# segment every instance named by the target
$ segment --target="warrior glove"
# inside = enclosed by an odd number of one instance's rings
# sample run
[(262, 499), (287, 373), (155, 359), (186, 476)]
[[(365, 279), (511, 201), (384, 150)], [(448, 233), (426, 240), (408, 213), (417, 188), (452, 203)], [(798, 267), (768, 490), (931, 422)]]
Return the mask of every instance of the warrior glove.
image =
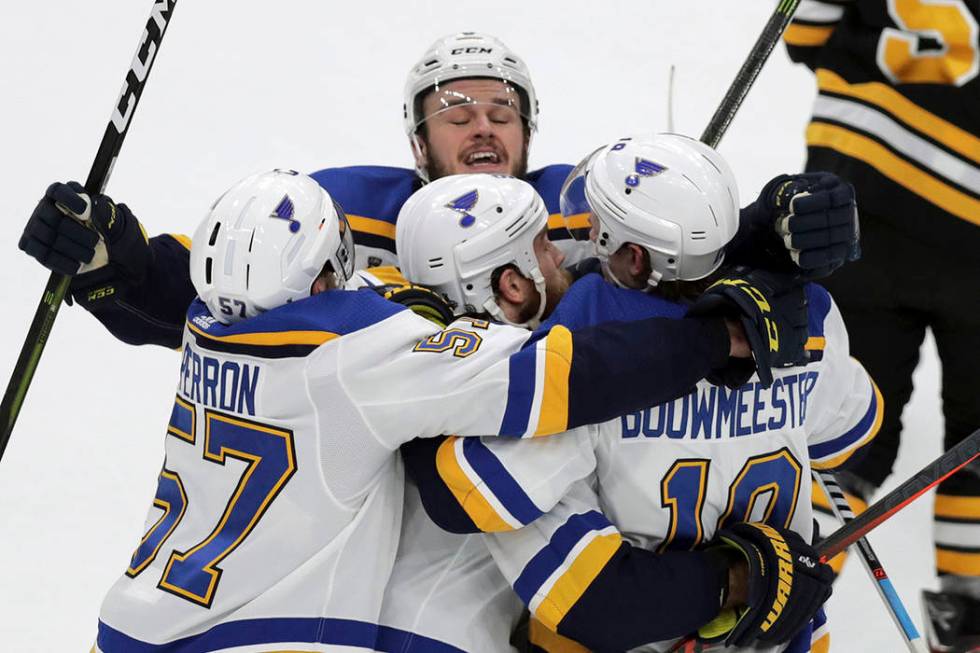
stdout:
[(786, 643), (802, 630), (831, 594), (834, 575), (829, 565), (820, 562), (817, 552), (795, 532), (759, 523), (742, 523), (720, 530), (708, 545), (708, 549), (726, 554), (732, 564), (746, 563), (747, 567), (747, 605), (739, 608), (723, 610), (721, 614), (698, 631), (704, 641), (722, 641), (731, 647), (772, 646)]
[(75, 299), (86, 306), (117, 298), (125, 288), (140, 284), (144, 278), (152, 256), (144, 229), (125, 204), (114, 204), (108, 196), (100, 194), (89, 197), (78, 182), (51, 184), (30, 217), (19, 242), (19, 248), (52, 271), (74, 277), (71, 288)]
[(710, 317), (721, 316), (739, 320), (743, 326), (754, 360), (731, 358), (727, 367), (707, 377), (712, 383), (734, 387), (744, 384), (754, 372), (758, 373), (762, 386), (768, 388), (773, 382), (771, 368), (803, 364), (806, 360), (805, 346), (808, 336), (808, 320), (806, 295), (802, 286), (792, 275), (738, 267), (729, 271), (707, 289), (688, 311), (688, 317)]

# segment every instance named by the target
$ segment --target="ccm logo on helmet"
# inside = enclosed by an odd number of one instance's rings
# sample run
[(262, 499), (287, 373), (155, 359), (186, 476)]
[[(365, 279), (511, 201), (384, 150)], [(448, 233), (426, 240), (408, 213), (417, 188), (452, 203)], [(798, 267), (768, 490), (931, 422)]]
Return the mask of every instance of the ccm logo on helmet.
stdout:
[(468, 54), (491, 54), (493, 49), (485, 46), (468, 46), (470, 47), (453, 48), (450, 53), (451, 55)]

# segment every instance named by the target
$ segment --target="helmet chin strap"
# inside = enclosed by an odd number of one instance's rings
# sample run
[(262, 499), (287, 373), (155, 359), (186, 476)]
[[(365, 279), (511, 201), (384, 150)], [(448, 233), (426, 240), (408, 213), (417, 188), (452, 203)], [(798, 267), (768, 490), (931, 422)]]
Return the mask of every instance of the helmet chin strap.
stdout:
[(647, 280), (647, 286), (646, 290), (649, 291), (656, 287), (663, 278), (664, 277), (664, 273), (656, 269), (653, 264), (654, 258), (654, 252), (647, 247), (643, 247), (644, 251), (646, 251), (650, 265), (650, 273)]
[(539, 305), (535, 315), (524, 322), (516, 322), (509, 319), (493, 297), (489, 298), (484, 304), (483, 308), (498, 321), (514, 326), (531, 329), (536, 329), (540, 324), (547, 303), (546, 286), (545, 281), (538, 267), (535, 267), (531, 272), (531, 278), (533, 281), (539, 297)]

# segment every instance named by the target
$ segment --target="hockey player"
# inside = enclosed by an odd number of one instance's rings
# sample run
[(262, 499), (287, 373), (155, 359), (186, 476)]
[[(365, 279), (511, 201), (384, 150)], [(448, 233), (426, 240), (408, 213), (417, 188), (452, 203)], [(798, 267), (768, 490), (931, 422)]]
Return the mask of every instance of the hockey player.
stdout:
[[(815, 71), (818, 94), (807, 131), (808, 169), (832, 170), (854, 185), (860, 192), (863, 260), (827, 282), (847, 325), (854, 351), (879, 383), (887, 406), (881, 433), (865, 459), (839, 480), (862, 506), (893, 470), (901, 433), (901, 414), (913, 391), (913, 375), (927, 326), (933, 332), (942, 366), (942, 405), (945, 422), (944, 447), (951, 447), (980, 426), (977, 371), (980, 366), (980, 275), (980, 95), (980, 4), (974, 1), (942, 2), (859, 0), (845, 3), (804, 0), (785, 35), (790, 57)], [(943, 481), (937, 492), (934, 510), (934, 538), (940, 593), (924, 593), (930, 644), (937, 651), (980, 650), (980, 468), (973, 466)]]
[[(492, 547), (504, 573), (539, 622), (533, 630), (537, 644), (548, 649), (560, 632), (601, 650), (622, 650), (658, 640), (671, 640), (692, 630), (739, 648), (754, 645), (764, 650), (826, 650), (821, 614), (814, 632), (807, 622), (829, 593), (830, 571), (810, 550), (809, 467), (836, 468), (874, 436), (882, 406), (869, 376), (847, 355), (847, 335), (826, 292), (808, 285), (811, 364), (771, 371), (734, 389), (703, 382), (686, 397), (622, 417), (583, 434), (528, 445), (450, 438), (438, 445), (418, 447), (409, 460), (420, 482), (426, 507), (439, 523), (458, 532), (521, 530), (493, 538)], [(737, 218), (737, 192), (727, 164), (706, 146), (676, 135), (619, 140), (583, 165), (581, 180), (594, 218), (593, 231), (604, 266), (621, 285), (669, 292), (673, 298), (699, 294), (721, 262)], [(613, 289), (593, 274), (575, 283), (548, 323), (580, 324), (585, 301), (591, 316), (612, 319), (651, 314), (681, 316), (686, 307), (651, 295)], [(416, 278), (453, 297), (468, 279), (452, 268)], [(789, 549), (798, 564), (788, 572), (796, 584), (777, 589), (780, 551)], [(402, 215), (399, 229), (423, 230), (427, 215)], [(605, 516), (597, 512), (584, 479), (594, 483)], [(424, 268), (440, 254), (438, 246), (425, 251), (417, 263)], [(653, 645), (653, 650), (669, 650), (674, 641)], [(573, 177), (565, 191), (577, 188)]]
[[(728, 362), (728, 331), (717, 318), (690, 319), (679, 329), (660, 319), (571, 331), (560, 327), (534, 347), (522, 347), (531, 334), (527, 330), (472, 320), (456, 322), (442, 329), (371, 290), (349, 291), (341, 288), (353, 276), (354, 246), (344, 213), (313, 179), (287, 170), (243, 179), (218, 199), (196, 232), (190, 271), (199, 295), (188, 309), (176, 393), (166, 437), (166, 457), (145, 533), (125, 573), (110, 590), (100, 615), (98, 651), (211, 650), (247, 646), (256, 651), (290, 648), (383, 650), (391, 637), (412, 635), (378, 627), (381, 598), (396, 551), (402, 506), (401, 466), (394, 452), (406, 440), (443, 434), (547, 435), (633, 409)], [(127, 212), (103, 196), (91, 198), (61, 184), (52, 190), (53, 200), (84, 221)], [(688, 328), (712, 335), (690, 356), (649, 347), (649, 338)], [(649, 366), (661, 368), (665, 378), (611, 404), (588, 399), (590, 382), (621, 390), (636, 382)], [(518, 230), (515, 264), (535, 278), (534, 231)], [(696, 373), (696, 358), (706, 359), (706, 369)], [(755, 355), (767, 361), (769, 344)]]
[[(559, 211), (559, 189), (572, 166), (555, 164), (525, 174), (528, 149), (538, 122), (538, 100), (528, 67), (517, 54), (493, 36), (467, 31), (437, 40), (411, 70), (406, 83), (403, 107), (404, 122), (417, 170), (376, 166), (360, 166), (322, 170), (312, 175), (347, 211), (359, 252), (354, 268), (395, 265), (395, 218), (406, 199), (426, 181), (448, 174), (480, 172), (503, 173), (525, 178), (542, 197), (549, 214), (549, 234), (574, 263), (577, 246), (569, 239)], [(185, 308), (195, 295), (187, 270), (190, 240), (183, 236), (162, 235), (146, 240), (135, 226), (94, 224), (104, 239), (113, 242), (110, 265), (101, 260), (92, 263), (91, 235), (60, 214), (51, 214), (48, 222), (29, 222), (19, 247), (50, 269), (73, 276), (70, 295), (124, 342), (177, 347), (181, 340)], [(851, 229), (825, 228), (815, 256), (800, 258), (802, 268), (812, 274), (822, 274), (846, 260), (843, 253), (854, 239), (852, 215)], [(775, 207), (758, 202), (757, 220), (744, 220), (745, 264), (760, 265), (752, 251), (768, 252), (772, 246), (758, 245), (775, 236), (771, 225)], [(811, 269), (812, 258), (819, 264)]]

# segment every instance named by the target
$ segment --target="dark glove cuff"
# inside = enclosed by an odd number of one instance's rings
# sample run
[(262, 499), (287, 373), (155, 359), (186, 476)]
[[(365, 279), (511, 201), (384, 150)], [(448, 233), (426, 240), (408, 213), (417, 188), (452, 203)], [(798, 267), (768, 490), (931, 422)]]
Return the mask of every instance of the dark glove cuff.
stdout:
[(719, 607), (723, 606), (727, 600), (730, 591), (729, 582), (729, 576), (731, 567), (735, 564), (741, 555), (738, 551), (731, 547), (726, 545), (711, 545), (704, 550), (705, 557), (714, 571), (717, 575), (719, 584), (722, 589), (719, 595)]

